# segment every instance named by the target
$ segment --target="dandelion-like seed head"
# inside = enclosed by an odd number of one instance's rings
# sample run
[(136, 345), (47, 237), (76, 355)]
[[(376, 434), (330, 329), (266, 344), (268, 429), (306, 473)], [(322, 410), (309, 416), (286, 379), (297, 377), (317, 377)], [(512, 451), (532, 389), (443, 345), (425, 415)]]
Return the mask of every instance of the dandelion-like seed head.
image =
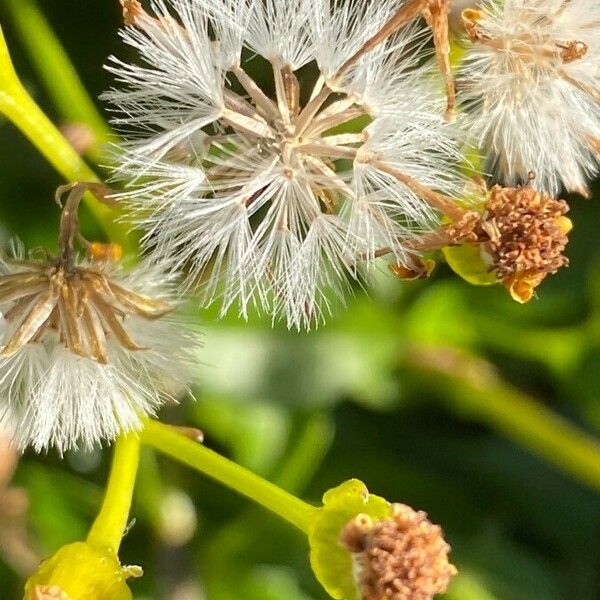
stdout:
[(473, 44), (467, 51), (460, 75), (468, 112), (468, 126), (491, 158), (492, 165), (503, 183), (513, 184), (526, 181), (530, 170), (538, 175), (533, 186), (554, 195), (564, 186), (567, 190), (587, 194), (587, 179), (595, 174), (598, 168), (600, 129), (600, 34), (597, 24), (600, 19), (600, 4), (592, 0), (483, 0), (476, 7), (463, 11), (463, 25)]
[[(146, 234), (144, 241), (154, 260), (176, 270), (187, 269), (187, 285), (201, 288), (205, 305), (219, 298), (225, 311), (235, 304), (244, 317), (250, 304), (266, 309), (275, 319), (283, 317), (290, 327), (309, 327), (330, 312), (333, 302), (342, 301), (353, 279), (361, 279), (361, 265), (373, 261), (381, 247), (387, 247), (396, 263), (411, 262), (411, 240), (438, 225), (439, 211), (422, 194), (424, 187), (457, 194), (463, 185), (453, 166), (460, 160), (454, 129), (443, 120), (444, 99), (431, 78), (431, 66), (421, 66), (426, 39), (421, 30), (410, 24), (393, 35), (385, 33), (378, 44), (371, 43), (405, 4), (396, 0), (365, 3), (354, 0), (303, 0), (299, 2), (266, 0), (157, 0), (151, 3), (153, 15), (140, 11), (123, 34), (124, 41), (137, 49), (145, 65), (137, 66), (112, 59), (108, 67), (121, 85), (106, 95), (118, 111), (115, 121), (128, 139), (117, 173), (131, 188), (121, 196)], [(271, 66), (272, 78), (268, 83), (255, 81), (245, 60), (247, 50)], [(417, 16), (426, 3), (410, 3), (407, 20)]]
[[(142, 265), (127, 274), (111, 261), (121, 253), (114, 245), (91, 244), (79, 235), (77, 209), (87, 185), (78, 185), (73, 188), (63, 209), (57, 257), (45, 253), (41, 259), (27, 258), (21, 249), (17, 249), (14, 257), (0, 260), (0, 310), (3, 326), (0, 338), (0, 394), (4, 403), (3, 410), (15, 425), (15, 442), (21, 449), (32, 444), (38, 451), (55, 445), (60, 451), (82, 444), (86, 447), (140, 426), (142, 417), (155, 411), (173, 389), (171, 382), (183, 387), (188, 381), (187, 367), (196, 344), (193, 335), (170, 314), (176, 306), (171, 303), (168, 287), (161, 286), (159, 270)], [(87, 250), (87, 259), (78, 258), (74, 245), (78, 240)]]
[(341, 535), (341, 542), (354, 557), (356, 579), (361, 593), (361, 600), (430, 600), (436, 595), (446, 592), (450, 581), (457, 571), (448, 559), (450, 548), (445, 541), (440, 527), (432, 524), (425, 513), (402, 504), (393, 504), (390, 519), (374, 521), (366, 514), (359, 515), (345, 526)]
[(114, 245), (92, 244), (88, 246), (91, 263), (78, 263), (74, 250), (75, 237), (78, 232), (77, 210), (84, 188), (80, 187), (73, 193), (63, 211), (59, 244), (61, 253), (56, 257), (47, 256), (43, 261), (8, 261), (7, 267), (15, 266), (15, 272), (0, 279), (1, 303), (14, 303), (3, 317), (9, 326), (14, 325), (14, 331), (7, 335), (0, 356), (6, 358), (13, 356), (31, 341), (40, 341), (47, 331), (56, 336), (72, 353), (105, 364), (108, 360), (106, 335), (110, 334), (119, 345), (128, 350), (136, 351), (143, 349), (133, 339), (123, 324), (126, 316), (134, 316), (150, 319), (159, 319), (174, 309), (167, 301), (153, 299), (131, 291), (118, 284), (110, 275), (103, 259), (112, 259), (122, 254)]

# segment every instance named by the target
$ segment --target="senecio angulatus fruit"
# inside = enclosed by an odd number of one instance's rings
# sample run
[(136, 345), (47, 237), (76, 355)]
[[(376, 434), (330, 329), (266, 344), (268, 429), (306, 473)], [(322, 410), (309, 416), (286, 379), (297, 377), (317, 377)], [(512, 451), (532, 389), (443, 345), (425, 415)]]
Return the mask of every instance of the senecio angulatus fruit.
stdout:
[[(171, 282), (160, 269), (142, 262), (129, 271), (120, 267), (118, 249), (88, 242), (79, 234), (78, 207), (84, 192), (90, 185), (81, 184), (58, 189), (57, 200), (66, 190), (70, 192), (62, 210), (57, 256), (42, 250), (29, 257), (18, 242), (14, 242), (12, 256), (0, 256), (0, 394), (8, 421), (16, 423), (14, 441), (20, 449), (30, 445), (39, 451), (55, 446), (60, 452), (79, 446), (89, 449), (101, 441), (111, 441), (121, 433), (141, 427), (141, 417), (153, 414), (175, 391), (180, 392), (188, 383), (198, 341), (183, 319), (175, 314), (177, 303)], [(81, 257), (76, 249), (77, 243), (85, 250)]]

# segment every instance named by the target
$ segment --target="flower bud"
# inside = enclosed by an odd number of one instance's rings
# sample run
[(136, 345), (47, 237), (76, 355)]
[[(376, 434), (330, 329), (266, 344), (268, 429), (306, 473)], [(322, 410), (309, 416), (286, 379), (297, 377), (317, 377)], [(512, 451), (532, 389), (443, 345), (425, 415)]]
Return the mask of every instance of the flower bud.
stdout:
[(370, 494), (362, 482), (352, 479), (324, 495), (324, 505), (317, 510), (309, 535), (313, 571), (332, 598), (350, 600), (430, 600), (437, 594), (446, 592), (451, 578), (458, 572), (448, 561), (449, 546), (444, 540), (441, 528), (428, 521), (425, 514), (402, 504), (391, 504), (381, 497)]
[(129, 578), (142, 576), (142, 568), (135, 566), (122, 566), (117, 557), (111, 550), (97, 547), (85, 542), (78, 542), (62, 547), (51, 557), (43, 562), (36, 573), (34, 573), (26, 583), (24, 600), (132, 600), (132, 594), (125, 582)]

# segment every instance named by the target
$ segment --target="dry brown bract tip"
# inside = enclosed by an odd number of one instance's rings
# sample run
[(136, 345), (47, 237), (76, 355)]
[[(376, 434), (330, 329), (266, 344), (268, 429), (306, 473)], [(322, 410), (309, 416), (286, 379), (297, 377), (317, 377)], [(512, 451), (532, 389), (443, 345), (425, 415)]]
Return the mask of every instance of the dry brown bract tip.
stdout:
[(444, 80), (447, 102), (445, 117), (448, 120), (453, 120), (456, 107), (456, 88), (450, 60), (449, 22), (450, 0), (430, 0), (423, 11), (423, 15), (432, 32), (433, 36), (436, 58), (439, 68)]
[(450, 546), (445, 542), (441, 528), (431, 523), (423, 511), (418, 512), (403, 504), (393, 504), (391, 519), (373, 522), (369, 516), (361, 514), (346, 525), (341, 534), (341, 543), (352, 553), (355, 562), (357, 582), (361, 593), (361, 600), (431, 600), (434, 596), (445, 592), (451, 579), (458, 571), (448, 560)]
[(144, 11), (139, 0), (119, 0), (123, 10), (123, 17), (125, 25), (134, 25), (136, 20)]
[(454, 78), (450, 62), (449, 22), (450, 0), (409, 0), (407, 3), (402, 3), (400, 7), (375, 35), (371, 38), (352, 56), (343, 64), (338, 73), (339, 76), (365, 54), (387, 39), (400, 29), (421, 15), (432, 31), (434, 45), (437, 62), (444, 80), (447, 99), (447, 105), (445, 115), (446, 120), (453, 120), (456, 107), (456, 91)]
[(413, 256), (411, 262), (411, 266), (406, 266), (400, 263), (393, 263), (388, 265), (388, 267), (394, 276), (400, 279), (409, 281), (419, 279), (426, 279), (430, 277), (434, 270), (436, 265), (435, 261), (431, 259), (424, 259), (418, 256)]
[[(111, 337), (121, 346), (129, 350), (144, 350), (130, 336), (124, 324), (128, 316), (137, 316), (146, 319), (158, 319), (173, 309), (169, 303), (153, 299), (129, 290), (115, 282), (107, 271), (108, 262), (121, 254), (113, 245), (91, 244), (80, 235), (77, 213), (80, 202), (86, 190), (90, 189), (90, 183), (58, 188), (57, 201), (65, 191), (71, 191), (62, 212), (59, 241), (60, 254), (56, 257), (47, 256), (45, 260), (5, 260), (16, 269), (9, 274), (0, 275), (0, 303), (11, 306), (3, 316), (14, 327), (0, 353), (0, 357), (11, 357), (31, 341), (40, 341), (47, 330), (55, 330), (61, 341), (71, 352), (104, 363), (108, 363), (107, 340)], [(81, 264), (77, 262), (74, 247), (76, 238), (88, 253), (88, 262)]]
[(498, 185), (491, 189), (481, 227), (488, 238), (484, 243), (484, 251), (488, 255), (497, 275), (516, 301), (523, 303), (529, 301), (533, 297), (535, 289), (547, 275), (556, 273), (560, 268), (568, 265), (568, 260), (563, 254), (568, 241), (567, 235), (572, 227), (571, 221), (564, 215), (570, 210), (565, 200), (557, 200), (528, 186), (512, 188), (505, 188)]

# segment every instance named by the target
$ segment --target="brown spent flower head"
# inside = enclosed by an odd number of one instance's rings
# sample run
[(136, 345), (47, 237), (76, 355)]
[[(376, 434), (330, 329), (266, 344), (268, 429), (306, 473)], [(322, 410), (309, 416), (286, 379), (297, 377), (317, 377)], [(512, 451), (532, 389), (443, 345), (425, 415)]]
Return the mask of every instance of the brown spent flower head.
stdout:
[(362, 600), (430, 600), (436, 595), (446, 592), (451, 579), (458, 571), (448, 560), (450, 546), (445, 542), (441, 528), (431, 523), (424, 512), (415, 510), (403, 504), (392, 504), (392, 518), (375, 522), (366, 514), (359, 515), (345, 526), (340, 537), (341, 542), (354, 556), (356, 577)]
[[(106, 264), (121, 256), (121, 250), (113, 244), (92, 244), (80, 236), (77, 212), (83, 194), (95, 184), (77, 184), (58, 188), (57, 201), (65, 191), (71, 190), (61, 217), (59, 244), (60, 252), (58, 257), (48, 257), (43, 261), (13, 261), (22, 271), (0, 277), (0, 303), (15, 302), (4, 316), (8, 322), (15, 322), (16, 326), (0, 352), (0, 358), (11, 357), (31, 341), (40, 340), (47, 329), (55, 330), (66, 347), (75, 354), (93, 359), (100, 363), (108, 363), (106, 343), (107, 337), (111, 336), (123, 347), (131, 351), (144, 350), (131, 337), (123, 323), (127, 316), (134, 315), (151, 320), (163, 317), (174, 308), (168, 303), (133, 292), (117, 284), (106, 273)], [(88, 251), (88, 263), (76, 264), (74, 245), (76, 238)]]
[(533, 296), (535, 288), (542, 282), (547, 275), (556, 273), (560, 268), (568, 265), (568, 259), (563, 254), (568, 241), (567, 235), (572, 227), (571, 221), (565, 216), (569, 209), (566, 201), (555, 199), (545, 193), (538, 192), (530, 186), (507, 188), (496, 185), (491, 189), (481, 227), (488, 240), (484, 242), (483, 250), (491, 262), (498, 278), (509, 291), (514, 299), (521, 303), (529, 301)]

